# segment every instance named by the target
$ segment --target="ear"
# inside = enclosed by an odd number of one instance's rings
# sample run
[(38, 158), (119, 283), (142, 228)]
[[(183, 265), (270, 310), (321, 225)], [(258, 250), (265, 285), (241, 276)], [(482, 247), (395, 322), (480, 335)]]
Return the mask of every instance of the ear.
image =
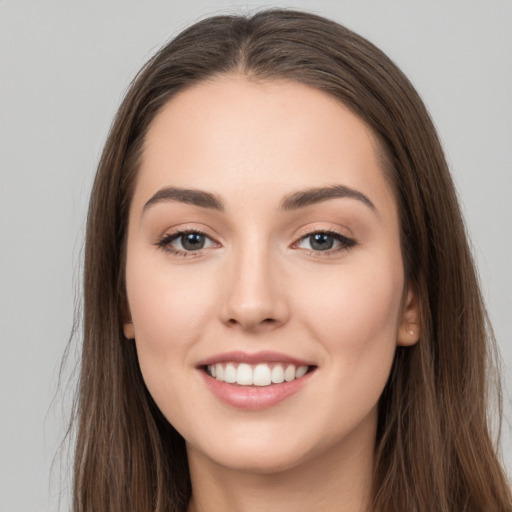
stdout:
[(128, 304), (125, 303), (122, 309), (122, 313), (123, 331), (124, 337), (129, 340), (135, 339), (135, 335), (134, 326)]
[(126, 339), (131, 340), (135, 339), (135, 334), (134, 329), (133, 322), (125, 322), (123, 325), (123, 332)]
[(397, 341), (397, 346), (410, 346), (418, 342), (420, 335), (420, 318), (419, 303), (416, 291), (409, 284), (403, 305), (402, 313), (398, 328)]

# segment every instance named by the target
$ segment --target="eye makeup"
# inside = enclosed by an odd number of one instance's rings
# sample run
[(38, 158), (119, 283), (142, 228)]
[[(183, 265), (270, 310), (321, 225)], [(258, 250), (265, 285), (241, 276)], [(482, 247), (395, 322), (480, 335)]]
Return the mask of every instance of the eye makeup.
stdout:
[[(183, 229), (163, 235), (155, 245), (160, 249), (170, 254), (183, 257), (198, 256), (205, 250), (221, 247), (219, 243), (214, 240), (203, 231), (196, 229)], [(332, 230), (323, 230), (317, 228), (303, 235), (290, 246), (293, 249), (297, 249), (302, 250), (316, 257), (321, 257), (331, 255), (354, 247), (357, 243), (354, 239)]]

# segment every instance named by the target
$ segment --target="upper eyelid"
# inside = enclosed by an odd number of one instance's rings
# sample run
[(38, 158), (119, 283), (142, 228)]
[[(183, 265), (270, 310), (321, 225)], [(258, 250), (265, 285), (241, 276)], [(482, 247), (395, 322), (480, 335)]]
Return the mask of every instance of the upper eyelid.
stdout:
[[(299, 237), (304, 237), (316, 233), (330, 233), (342, 236), (346, 238), (352, 238), (353, 236), (350, 229), (344, 226), (331, 227), (331, 226), (326, 227), (324, 223), (324, 226), (318, 226), (316, 225), (298, 229), (297, 232)], [(347, 231), (348, 233), (343, 232)]]
[[(196, 228), (189, 228), (173, 230), (169, 232), (165, 232), (159, 239), (170, 237), (174, 239), (184, 234), (193, 233), (201, 234), (210, 239), (217, 242), (216, 237), (209, 234), (204, 230)], [(343, 238), (350, 239), (352, 237), (341, 232), (331, 228), (324, 229), (320, 228), (313, 228), (305, 231), (296, 236), (295, 241), (296, 241), (316, 233), (322, 233), (334, 235), (337, 235)]]
[[(173, 232), (168, 233), (163, 235), (159, 240), (162, 241), (168, 240), (168, 242), (171, 242), (186, 234), (198, 234), (208, 239), (217, 245), (220, 245), (218, 241), (207, 233), (201, 230), (197, 229), (186, 229), (184, 230), (180, 230)], [(186, 252), (192, 252), (191, 250)]]
[(332, 235), (337, 235), (341, 237), (348, 238), (350, 238), (348, 236), (338, 231), (331, 229), (314, 229), (303, 233), (297, 238), (300, 239), (310, 236), (314, 234), (320, 233)]
[(296, 239), (293, 243), (295, 243), (314, 234), (321, 233), (331, 235), (335, 237), (338, 237), (345, 240), (350, 240), (355, 242), (355, 239), (352, 234), (346, 234), (339, 230), (331, 228), (321, 229), (323, 228), (312, 228), (314, 229), (309, 229), (302, 232), (298, 235)]
[[(219, 242), (217, 237), (211, 235), (205, 230), (191, 226), (189, 227), (177, 228), (176, 230), (172, 230), (163, 234), (158, 238), (157, 245), (164, 245), (164, 243), (169, 243), (175, 240), (181, 236), (188, 233), (196, 233), (206, 237), (218, 246), (224, 245), (220, 242)], [(307, 237), (317, 233), (322, 233), (331, 235), (344, 241), (350, 241), (352, 245), (356, 245), (357, 242), (352, 235), (347, 235), (335, 229), (331, 228), (312, 227), (303, 231), (295, 237), (293, 241), (289, 246), (292, 247)], [(197, 249), (198, 252), (204, 249)]]
[(180, 227), (168, 229), (164, 231), (157, 239), (162, 240), (168, 238), (174, 239), (184, 234), (191, 233), (195, 233), (200, 234), (208, 238), (217, 243), (218, 243), (218, 237), (209, 233), (209, 230), (192, 226), (187, 226), (183, 227)]
[(292, 246), (310, 237), (311, 235), (319, 233), (325, 234), (331, 236), (336, 239), (347, 247), (349, 247), (359, 244), (354, 238), (332, 230), (315, 230), (311, 232), (301, 236), (292, 243)]

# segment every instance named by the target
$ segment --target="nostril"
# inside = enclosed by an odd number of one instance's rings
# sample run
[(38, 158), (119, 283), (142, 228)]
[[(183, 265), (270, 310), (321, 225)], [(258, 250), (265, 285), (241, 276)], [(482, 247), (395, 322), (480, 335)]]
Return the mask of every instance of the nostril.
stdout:
[[(260, 324), (269, 324), (271, 325), (277, 323), (277, 320), (273, 318), (265, 318), (259, 322), (255, 322), (255, 324), (259, 323)], [(231, 325), (236, 325), (241, 324), (243, 323), (233, 318), (231, 318), (226, 322)]]

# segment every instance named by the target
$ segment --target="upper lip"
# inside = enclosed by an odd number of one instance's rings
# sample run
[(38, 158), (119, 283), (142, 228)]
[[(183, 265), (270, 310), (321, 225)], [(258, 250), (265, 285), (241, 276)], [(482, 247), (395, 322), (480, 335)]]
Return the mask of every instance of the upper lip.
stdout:
[(286, 363), (293, 364), (297, 366), (312, 366), (313, 363), (294, 357), (282, 353), (270, 351), (262, 351), (253, 353), (249, 353), (241, 351), (231, 351), (214, 355), (199, 362), (197, 365), (199, 367), (211, 365), (218, 363), (229, 362), (245, 363), (249, 364), (266, 363)]

